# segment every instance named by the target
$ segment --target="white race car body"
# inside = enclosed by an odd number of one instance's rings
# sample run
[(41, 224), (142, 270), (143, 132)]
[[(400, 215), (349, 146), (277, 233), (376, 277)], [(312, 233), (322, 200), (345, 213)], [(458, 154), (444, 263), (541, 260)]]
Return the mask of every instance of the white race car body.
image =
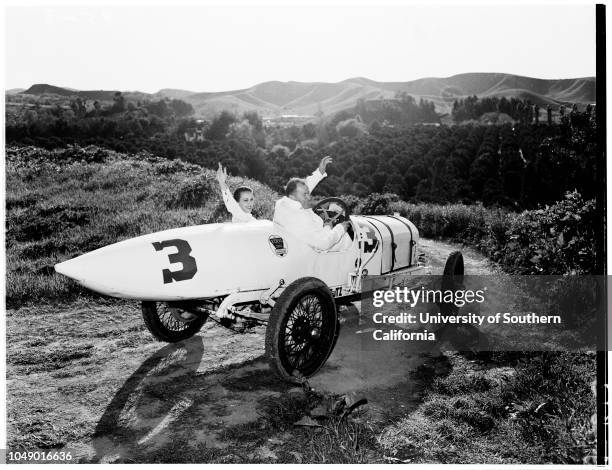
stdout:
[[(172, 343), (185, 340), (197, 333), (209, 318), (236, 331), (243, 331), (255, 325), (266, 325), (265, 345), (266, 355), (272, 367), (282, 379), (297, 383), (314, 374), (322, 367), (334, 348), (340, 332), (339, 305), (359, 300), (363, 292), (392, 287), (396, 282), (418, 284), (421, 277), (412, 274), (427, 274), (428, 267), (420, 264), (417, 247), (419, 236), (416, 227), (404, 217), (394, 216), (350, 216), (351, 225), (343, 239), (328, 251), (319, 251), (310, 247), (307, 234), (289, 233), (281, 226), (265, 220), (246, 223), (220, 223), (172, 229), (138, 237), (113, 244), (56, 265), (56, 271), (101, 294), (140, 301), (145, 326), (157, 340)], [(349, 209), (338, 198), (327, 198), (312, 209), (324, 220), (335, 220)], [(332, 208), (338, 202), (340, 209)]]
[(310, 247), (306, 241), (290, 234), (281, 227), (266, 220), (241, 224), (223, 223), (186, 227), (158, 232), (119, 242), (56, 265), (57, 272), (72, 278), (84, 286), (99, 293), (115, 297), (153, 301), (182, 301), (232, 296), (232, 304), (259, 301), (263, 303), (276, 296), (276, 291), (302, 277), (315, 277), (324, 282), (336, 298), (361, 293), (361, 278), (367, 275), (385, 275), (417, 267), (417, 244), (419, 236), (416, 227), (404, 217), (395, 216), (350, 216), (355, 235), (349, 248), (343, 251), (320, 252)]

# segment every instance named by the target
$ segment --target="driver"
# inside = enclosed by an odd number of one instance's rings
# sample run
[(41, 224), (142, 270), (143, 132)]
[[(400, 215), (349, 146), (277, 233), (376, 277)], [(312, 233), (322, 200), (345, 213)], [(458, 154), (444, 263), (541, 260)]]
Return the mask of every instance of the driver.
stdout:
[(339, 251), (348, 248), (351, 243), (350, 237), (345, 233), (351, 222), (346, 221), (331, 228), (331, 223), (324, 224), (322, 219), (313, 212), (309, 207), (310, 193), (323, 178), (327, 176), (325, 171), (326, 167), (332, 160), (331, 156), (326, 156), (321, 161), (318, 169), (305, 180), (297, 178), (290, 179), (285, 188), (285, 196), (276, 202), (273, 220), (295, 236), (316, 249), (323, 251)]

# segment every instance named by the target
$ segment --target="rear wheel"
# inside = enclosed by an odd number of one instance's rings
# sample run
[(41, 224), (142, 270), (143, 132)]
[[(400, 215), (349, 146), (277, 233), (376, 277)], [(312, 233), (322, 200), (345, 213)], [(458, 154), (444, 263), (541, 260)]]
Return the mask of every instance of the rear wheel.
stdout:
[(453, 251), (449, 256), (446, 262), (443, 274), (445, 276), (449, 276), (452, 280), (457, 281), (461, 284), (464, 274), (464, 262), (462, 254), (460, 251)]
[(170, 343), (178, 342), (189, 338), (198, 332), (206, 321), (206, 316), (201, 315), (197, 315), (188, 311), (162, 302), (158, 303), (151, 301), (144, 301), (142, 304), (142, 311), (145, 324), (150, 332), (157, 340)]
[[(448, 257), (444, 269), (442, 278), (441, 287), (443, 292), (450, 291), (455, 292), (463, 287), (464, 269), (464, 262), (462, 254), (460, 251), (453, 251)], [(439, 303), (440, 311), (445, 315), (458, 313), (459, 308), (453, 303)]]
[(276, 302), (270, 316), (266, 334), (266, 354), (271, 366), (283, 379), (294, 382), (299, 382), (301, 378), (308, 378), (320, 370), (333, 350), (339, 334), (339, 322), (334, 299), (328, 287), (321, 281), (315, 278), (302, 278), (295, 281), (285, 289)]
[[(484, 350), (488, 348), (488, 339), (482, 334), (481, 334), (476, 326), (470, 324), (464, 325), (459, 325), (447, 324), (439, 332), (439, 337), (441, 341), (448, 341), (459, 351), (467, 351), (474, 352), (480, 349)], [(443, 291), (450, 290), (455, 292), (464, 288), (464, 260), (461, 252), (456, 251), (451, 253), (447, 259), (443, 273), (442, 284)], [(441, 313), (457, 315), (459, 307), (452, 303), (439, 304)]]

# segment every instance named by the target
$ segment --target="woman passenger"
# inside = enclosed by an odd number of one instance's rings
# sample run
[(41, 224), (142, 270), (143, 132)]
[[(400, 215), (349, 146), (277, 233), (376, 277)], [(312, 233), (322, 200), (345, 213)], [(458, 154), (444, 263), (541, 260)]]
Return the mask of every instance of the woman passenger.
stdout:
[(217, 172), (216, 177), (221, 189), (222, 197), (227, 210), (232, 214), (232, 223), (245, 223), (257, 220), (252, 214), (252, 210), (254, 206), (254, 195), (252, 189), (246, 186), (241, 186), (236, 189), (232, 196), (226, 182), (227, 178), (227, 171), (220, 163)]

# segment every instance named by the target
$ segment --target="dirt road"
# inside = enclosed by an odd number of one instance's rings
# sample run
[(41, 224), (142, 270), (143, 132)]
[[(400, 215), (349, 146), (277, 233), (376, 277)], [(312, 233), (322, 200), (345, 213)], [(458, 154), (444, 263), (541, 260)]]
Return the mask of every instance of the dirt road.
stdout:
[[(9, 449), (49, 449), (70, 451), (75, 462), (144, 462), (155, 460), (174, 462), (301, 462), (303, 451), (288, 444), (297, 442), (295, 432), (302, 432), (292, 425), (301, 413), (277, 407), (291, 397), (299, 402), (304, 391), (278, 380), (264, 361), (264, 327), (259, 327), (247, 333), (237, 334), (207, 322), (200, 334), (183, 343), (171, 345), (155, 342), (144, 327), (137, 303), (112, 300), (92, 302), (83, 300), (75, 303), (42, 305), (7, 311), (8, 419)], [(367, 419), (375, 427), (409, 413), (419, 402), (421, 382), (417, 373), (424, 365), (444, 374), (445, 363), (401, 342), (374, 343), (357, 308), (342, 311), (343, 328), (335, 350), (322, 371), (310, 380), (309, 385), (318, 392), (367, 399)], [(424, 239), (421, 245), (435, 271), (440, 272), (449, 253), (458, 247)], [(462, 247), (468, 274), (490, 274), (494, 269), (482, 256)], [(262, 424), (262, 416), (271, 419), (283, 413), (287, 422), (271, 428)]]

